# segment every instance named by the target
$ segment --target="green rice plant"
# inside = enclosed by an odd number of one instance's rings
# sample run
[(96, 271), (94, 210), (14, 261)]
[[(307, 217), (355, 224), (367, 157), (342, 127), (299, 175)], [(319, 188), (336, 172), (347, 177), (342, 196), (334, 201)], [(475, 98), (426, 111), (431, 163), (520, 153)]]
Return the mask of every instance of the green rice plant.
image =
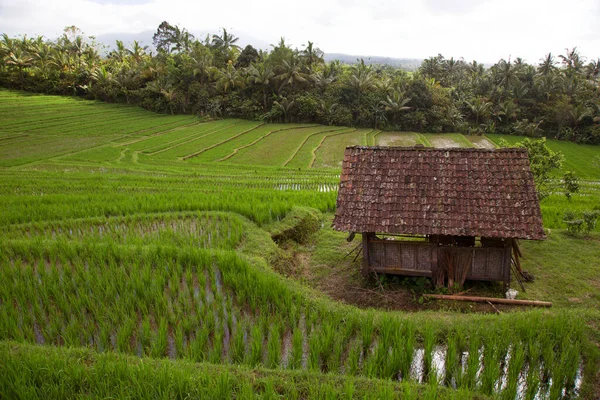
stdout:
[(341, 364), (341, 360), (342, 354), (344, 350), (346, 342), (346, 337), (342, 334), (334, 337), (332, 350), (329, 354), (326, 361), (326, 367), (328, 372), (334, 373), (338, 373), (340, 369)]
[(343, 391), (343, 397), (348, 400), (352, 400), (354, 398), (354, 394), (356, 390), (354, 384), (354, 383), (351, 379), (347, 379), (344, 384)]
[(249, 357), (248, 364), (252, 366), (257, 366), (262, 364), (263, 356), (263, 339), (264, 341), (263, 330), (259, 324), (252, 325), (251, 334), (251, 342), (250, 351), (248, 354)]
[(401, 351), (399, 354), (399, 368), (402, 380), (406, 381), (410, 379), (410, 373), (416, 344), (415, 331), (414, 325), (410, 322), (405, 322), (403, 328), (403, 336), (398, 339), (396, 346), (401, 345), (402, 347)]
[(379, 339), (383, 344), (384, 346), (389, 347), (392, 345), (392, 341), (395, 337), (396, 332), (400, 330), (398, 323), (395, 319), (388, 315), (387, 315), (380, 321), (379, 332)]
[(525, 398), (529, 400), (535, 399), (540, 387), (540, 365), (541, 349), (537, 341), (528, 341), (527, 356), (527, 370), (526, 387)]
[(198, 362), (206, 360), (208, 356), (208, 350), (210, 330), (204, 325), (195, 332), (195, 336), (191, 343), (189, 347), (190, 351), (190, 358), (194, 361)]
[(566, 338), (563, 338), (561, 353), (561, 363), (563, 366), (563, 371), (565, 378), (565, 384), (564, 386), (567, 393), (573, 393), (575, 387), (575, 383), (581, 363), (582, 346), (580, 340), (570, 341)]
[(219, 324), (220, 328), (215, 331), (212, 338), (212, 347), (209, 352), (208, 357), (208, 361), (214, 364), (218, 364), (221, 363), (223, 352), (223, 345), (224, 333), (221, 325)]
[(360, 329), (363, 349), (365, 352), (371, 345), (372, 338), (374, 329), (373, 318), (372, 314), (368, 314), (364, 320), (362, 325)]
[(243, 399), (254, 399), (256, 396), (255, 390), (251, 382), (245, 381), (243, 381), (239, 383), (239, 384), (236, 391), (236, 398)]
[(268, 378), (264, 380), (263, 387), (262, 397), (263, 399), (274, 400), (278, 398), (279, 398), (279, 394), (277, 393), (273, 379)]
[(348, 375), (355, 376), (358, 374), (360, 365), (359, 364), (362, 351), (362, 345), (357, 339), (350, 347), (346, 361), (345, 366), (345, 373)]
[(517, 397), (519, 380), (525, 363), (525, 346), (521, 343), (515, 343), (511, 349), (508, 371), (506, 378), (506, 386), (502, 392), (502, 397), (506, 399), (514, 399)]
[(246, 331), (245, 324), (238, 320), (234, 334), (230, 344), (230, 350), (231, 360), (233, 363), (240, 364), (244, 361), (245, 353), (245, 337)]
[(321, 346), (323, 342), (320, 337), (320, 333), (314, 332), (309, 336), (308, 343), (309, 352), (308, 355), (308, 366), (309, 370), (316, 371), (321, 371), (321, 357), (320, 359), (321, 351)]
[(418, 399), (418, 393), (415, 389), (413, 385), (409, 384), (405, 384), (403, 387), (402, 398), (406, 400), (414, 400)]
[(439, 395), (439, 391), (440, 383), (438, 377), (437, 371), (433, 368), (428, 376), (428, 383), (422, 397), (423, 399), (432, 400), (437, 399)]
[(400, 372), (401, 372), (403, 361), (403, 356), (405, 358), (404, 337), (399, 329), (394, 332), (394, 338), (391, 344), (391, 349), (383, 367), (382, 377), (390, 379), (397, 379)]
[(502, 361), (500, 356), (499, 341), (494, 335), (492, 330), (492, 334), (487, 336), (485, 339), (485, 343), (483, 353), (483, 370), (480, 379), (480, 390), (485, 394), (490, 395), (494, 393), (496, 383), (500, 376), (500, 365)]
[(117, 350), (121, 352), (128, 353), (132, 351), (131, 344), (131, 340), (135, 327), (135, 321), (131, 318), (127, 318), (122, 324), (120, 328), (118, 329), (116, 337), (117, 345)]
[(217, 399), (227, 399), (231, 398), (232, 388), (233, 390), (233, 384), (232, 379), (227, 371), (220, 374), (216, 377), (216, 381), (212, 390), (211, 391)]
[(304, 336), (300, 328), (296, 327), (293, 332), (292, 339), (292, 347), (291, 352), (288, 363), (288, 368), (293, 369), (298, 369), (302, 367), (302, 362), (304, 350), (303, 348), (304, 342)]
[(444, 383), (448, 386), (452, 386), (452, 383), (461, 368), (460, 363), (460, 358), (458, 352), (458, 346), (459, 348), (458, 340), (456, 332), (451, 332), (447, 338), (447, 349), (445, 361), (445, 374)]
[(423, 371), (424, 376), (428, 381), (435, 373), (432, 365), (433, 357), (434, 347), (436, 343), (436, 332), (431, 324), (427, 324), (424, 329), (424, 357), (423, 355), (424, 367)]
[(267, 355), (266, 366), (269, 368), (276, 368), (280, 366), (281, 360), (281, 340), (280, 329), (278, 324), (275, 323), (271, 325), (269, 331), (267, 345)]
[(469, 349), (465, 374), (464, 378), (461, 382), (461, 387), (464, 388), (474, 389), (477, 385), (477, 376), (480, 366), (481, 337), (479, 332), (473, 332), (470, 337), (469, 342)]
[(181, 324), (179, 324), (175, 326), (174, 337), (174, 343), (176, 355), (176, 357), (181, 357), (185, 354), (184, 343), (184, 333), (183, 328)]
[[(81, 323), (74, 318), (71, 318), (66, 326), (63, 331), (62, 336), (63, 341), (64, 345), (72, 347), (81, 345), (80, 333), (81, 333)], [(23, 338), (20, 340), (24, 340), (24, 336)]]
[(105, 321), (103, 324), (102, 322), (100, 326), (99, 341), (99, 350), (102, 351), (107, 351), (111, 350), (110, 340), (110, 336), (111, 328)]

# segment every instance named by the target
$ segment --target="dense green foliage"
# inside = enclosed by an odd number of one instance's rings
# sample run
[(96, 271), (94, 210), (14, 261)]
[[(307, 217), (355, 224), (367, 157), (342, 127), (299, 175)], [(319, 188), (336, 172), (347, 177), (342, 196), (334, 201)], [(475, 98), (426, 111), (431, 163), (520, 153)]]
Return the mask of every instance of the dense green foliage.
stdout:
[[(288, 260), (271, 237), (310, 243), (310, 233), (323, 228), (323, 215), (334, 210), (339, 170), (337, 161), (345, 144), (416, 141), (429, 145), (494, 145), (487, 138), (377, 131), (309, 125), (275, 125), (228, 119), (203, 123), (192, 117), (159, 116), (133, 107), (1, 90), (0, 113), (7, 123), (0, 127), (0, 150), (4, 163), (0, 168), (0, 359), (0, 397), (55, 398), (83, 396), (112, 397), (184, 397), (188, 394), (213, 398), (252, 397), (249, 392), (267, 397), (310, 398), (364, 397), (387, 398), (514, 397), (522, 389), (526, 398), (592, 393), (599, 355), (592, 343), (595, 330), (587, 328), (600, 320), (597, 312), (560, 306), (557, 311), (526, 311), (499, 315), (413, 314), (360, 309), (339, 303), (274, 270), (275, 263)], [(565, 228), (562, 216), (565, 204), (582, 213), (598, 203), (597, 171), (590, 171), (570, 201), (561, 193), (552, 193), (542, 204), (546, 227)], [(595, 160), (597, 147), (551, 141), (585, 150), (565, 154), (565, 161), (587, 171)], [(570, 260), (581, 257), (590, 244), (580, 244), (567, 253)], [(541, 279), (534, 288), (541, 293), (550, 286)], [(551, 246), (565, 242), (555, 235)], [(590, 267), (577, 270), (587, 278)], [(93, 136), (94, 142), (80, 141)]]
[(325, 64), (322, 51), (309, 42), (303, 50), (293, 49), (283, 39), (269, 51), (258, 51), (251, 46), (241, 49), (236, 44), (238, 38), (225, 30), (200, 41), (185, 29), (162, 22), (154, 36), (155, 54), (136, 41), (129, 46), (117, 40), (116, 48), (105, 57), (100, 55), (99, 46), (74, 27), (67, 28), (62, 36), (54, 40), (41, 38), (12, 38), (4, 34), (0, 46), (0, 85), (38, 92), (75, 95), (112, 102), (137, 104), (154, 111), (222, 117), (236, 117), (264, 121), (291, 121), (427, 132), (496, 133), (530, 136), (544, 135), (584, 143), (600, 143), (600, 104), (598, 82), (600, 60), (587, 62), (575, 47), (556, 57), (548, 53), (537, 65), (525, 63), (522, 59), (502, 60), (489, 68), (474, 61), (470, 63), (439, 55), (425, 60), (415, 74), (391, 67), (366, 65), (362, 60), (351, 66), (336, 62)]

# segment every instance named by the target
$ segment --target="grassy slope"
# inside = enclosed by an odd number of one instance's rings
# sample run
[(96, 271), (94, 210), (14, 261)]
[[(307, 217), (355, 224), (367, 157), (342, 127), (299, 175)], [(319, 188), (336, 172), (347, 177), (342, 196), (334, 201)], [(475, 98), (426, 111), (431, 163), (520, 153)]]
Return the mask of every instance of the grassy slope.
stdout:
[[(565, 161), (561, 173), (564, 171), (573, 171), (582, 179), (600, 180), (600, 153), (598, 146), (590, 145), (585, 145), (551, 139), (547, 139), (547, 144), (552, 150), (562, 152), (565, 156)], [(489, 134), (488, 137), (497, 144), (500, 139), (506, 140), (510, 144), (514, 144), (525, 139), (525, 137)]]

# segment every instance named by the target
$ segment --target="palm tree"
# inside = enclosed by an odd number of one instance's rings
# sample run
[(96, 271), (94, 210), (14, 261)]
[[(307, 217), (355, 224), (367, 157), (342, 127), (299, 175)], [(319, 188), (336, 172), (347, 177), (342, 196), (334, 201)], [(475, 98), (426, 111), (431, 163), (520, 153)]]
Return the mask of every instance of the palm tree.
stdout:
[(586, 67), (586, 75), (587, 79), (593, 80), (595, 83), (600, 73), (600, 58), (596, 59), (598, 60), (592, 60)]
[(480, 97), (477, 97), (467, 103), (467, 105), (476, 118), (476, 124), (479, 125), (480, 119), (486, 119), (490, 114), (492, 108), (492, 104), (485, 99)]
[(36, 43), (33, 47), (31, 54), (35, 61), (35, 66), (38, 68), (42, 75), (42, 78), (47, 79), (49, 67), (52, 65), (51, 48), (48, 44), (41, 42), (43, 43)]
[(290, 100), (286, 97), (280, 97), (280, 99), (278, 102), (277, 100), (273, 102), (273, 106), (280, 110), (283, 114), (284, 116), (284, 122), (288, 122), (288, 115), (293, 106), (295, 102), (294, 99)]
[(518, 70), (518, 67), (514, 65), (509, 61), (502, 59), (496, 64), (491, 68), (497, 77), (499, 85), (503, 86), (505, 92), (508, 92), (509, 90), (514, 84), (519, 79), (517, 74)]
[(288, 60), (283, 60), (281, 64), (278, 68), (278, 73), (275, 78), (282, 83), (279, 88), (280, 93), (285, 86), (290, 86), (293, 88), (294, 84), (305, 83), (309, 80), (310, 76), (308, 73), (303, 72), (302, 64), (296, 55), (291, 54)]
[(112, 74), (105, 66), (101, 66), (100, 68), (96, 69), (91, 73), (91, 77), (93, 81), (102, 86), (104, 86), (113, 83), (114, 81)]
[(570, 50), (567, 47), (565, 55), (559, 55), (559, 58), (561, 58), (563, 64), (566, 68), (565, 74), (570, 77), (571, 77), (580, 72), (583, 68), (583, 60), (578, 51), (576, 46)]
[(364, 60), (360, 59), (359, 63), (354, 65), (351, 70), (351, 73), (348, 79), (348, 84), (354, 91), (356, 96), (355, 105), (353, 112), (353, 117), (356, 122), (360, 117), (360, 106), (362, 95), (365, 91), (374, 88), (376, 85), (376, 81), (371, 66), (365, 65)]
[(426, 77), (429, 78), (440, 79), (443, 68), (442, 65), (444, 61), (444, 57), (439, 53), (438, 56), (429, 58), (422, 61), (419, 71)]
[(301, 52), (301, 58), (307, 66), (309, 70), (312, 70), (314, 66), (324, 63), (323, 57), (324, 53), (319, 49), (314, 47), (314, 42), (308, 41), (308, 46), (307, 44), (306, 49)]
[(236, 69), (230, 61), (225, 69), (216, 69), (216, 83), (217, 87), (221, 89), (225, 93), (226, 93), (236, 88), (243, 88), (245, 84), (244, 80), (239, 70)]
[(411, 98), (405, 97), (403, 92), (398, 91), (393, 91), (391, 95), (387, 94), (386, 100), (379, 102), (384, 107), (385, 111), (391, 113), (391, 121), (395, 125), (397, 116), (401, 113), (410, 109), (411, 107), (405, 106), (410, 102)]
[(121, 62), (125, 59), (127, 52), (125, 47), (122, 41), (120, 40), (116, 40), (116, 49), (114, 50), (109, 53), (109, 57), (118, 61)]
[(33, 57), (19, 47), (17, 47), (12, 52), (7, 55), (6, 64), (15, 66), (18, 70), (18, 74), (21, 87), (24, 85), (24, 81), (23, 70), (31, 66), (33, 61), (34, 61)]
[(387, 124), (388, 120), (385, 114), (385, 109), (382, 107), (375, 105), (371, 107), (371, 112), (373, 123), (373, 128), (376, 129), (380, 128), (385, 125)]
[(359, 99), (360, 95), (366, 90), (374, 88), (376, 84), (375, 77), (371, 67), (366, 65), (365, 64), (363, 59), (360, 59), (359, 63), (353, 66), (349, 78), (349, 86), (355, 90)]
[(499, 106), (495, 114), (499, 121), (507, 121), (512, 120), (516, 121), (518, 113), (520, 109), (517, 103), (512, 100), (507, 100), (497, 105)]
[(540, 59), (540, 62), (538, 66), (538, 70), (539, 74), (544, 75), (544, 76), (549, 75), (556, 70), (556, 62), (554, 58), (551, 53), (549, 53), (542, 59)]
[(193, 75), (200, 77), (200, 83), (203, 84), (206, 77), (208, 77), (213, 63), (213, 57), (211, 53), (207, 51), (201, 52), (203, 53), (194, 52), (190, 59), (192, 71)]
[(239, 49), (239, 45), (234, 44), (240, 39), (231, 34), (229, 34), (225, 28), (222, 28), (223, 34), (220, 36), (216, 34), (212, 34), (212, 43), (213, 47), (220, 49), (225, 49), (227, 52), (231, 48)]
[(266, 113), (267, 109), (267, 90), (275, 75), (271, 69), (262, 62), (260, 63), (255, 63), (250, 66), (248, 70), (248, 82), (261, 87), (263, 94), (263, 109)]
[(134, 40), (132, 44), (131, 49), (126, 49), (126, 51), (130, 57), (134, 59), (136, 63), (140, 63), (145, 55), (148, 48), (148, 46), (141, 46), (140, 42), (136, 40)]
[(176, 25), (174, 28), (173, 42), (174, 42), (173, 50), (179, 51), (179, 52), (183, 51), (187, 53), (190, 49), (195, 38), (196, 37), (184, 28), (180, 28)]

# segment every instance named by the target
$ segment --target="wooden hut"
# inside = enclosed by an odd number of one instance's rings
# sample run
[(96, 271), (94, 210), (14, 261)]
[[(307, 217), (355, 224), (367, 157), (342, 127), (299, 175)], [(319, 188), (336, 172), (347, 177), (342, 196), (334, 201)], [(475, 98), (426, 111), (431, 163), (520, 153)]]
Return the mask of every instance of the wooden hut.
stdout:
[(526, 149), (520, 148), (494, 149), (457, 148), (447, 149), (416, 147), (355, 147), (346, 148), (333, 226), (336, 230), (362, 234), (363, 273), (373, 272), (404, 275), (432, 277), (437, 285), (463, 284), (466, 279), (510, 282), (512, 251), (518, 252), (517, 239), (545, 240), (539, 203)]

